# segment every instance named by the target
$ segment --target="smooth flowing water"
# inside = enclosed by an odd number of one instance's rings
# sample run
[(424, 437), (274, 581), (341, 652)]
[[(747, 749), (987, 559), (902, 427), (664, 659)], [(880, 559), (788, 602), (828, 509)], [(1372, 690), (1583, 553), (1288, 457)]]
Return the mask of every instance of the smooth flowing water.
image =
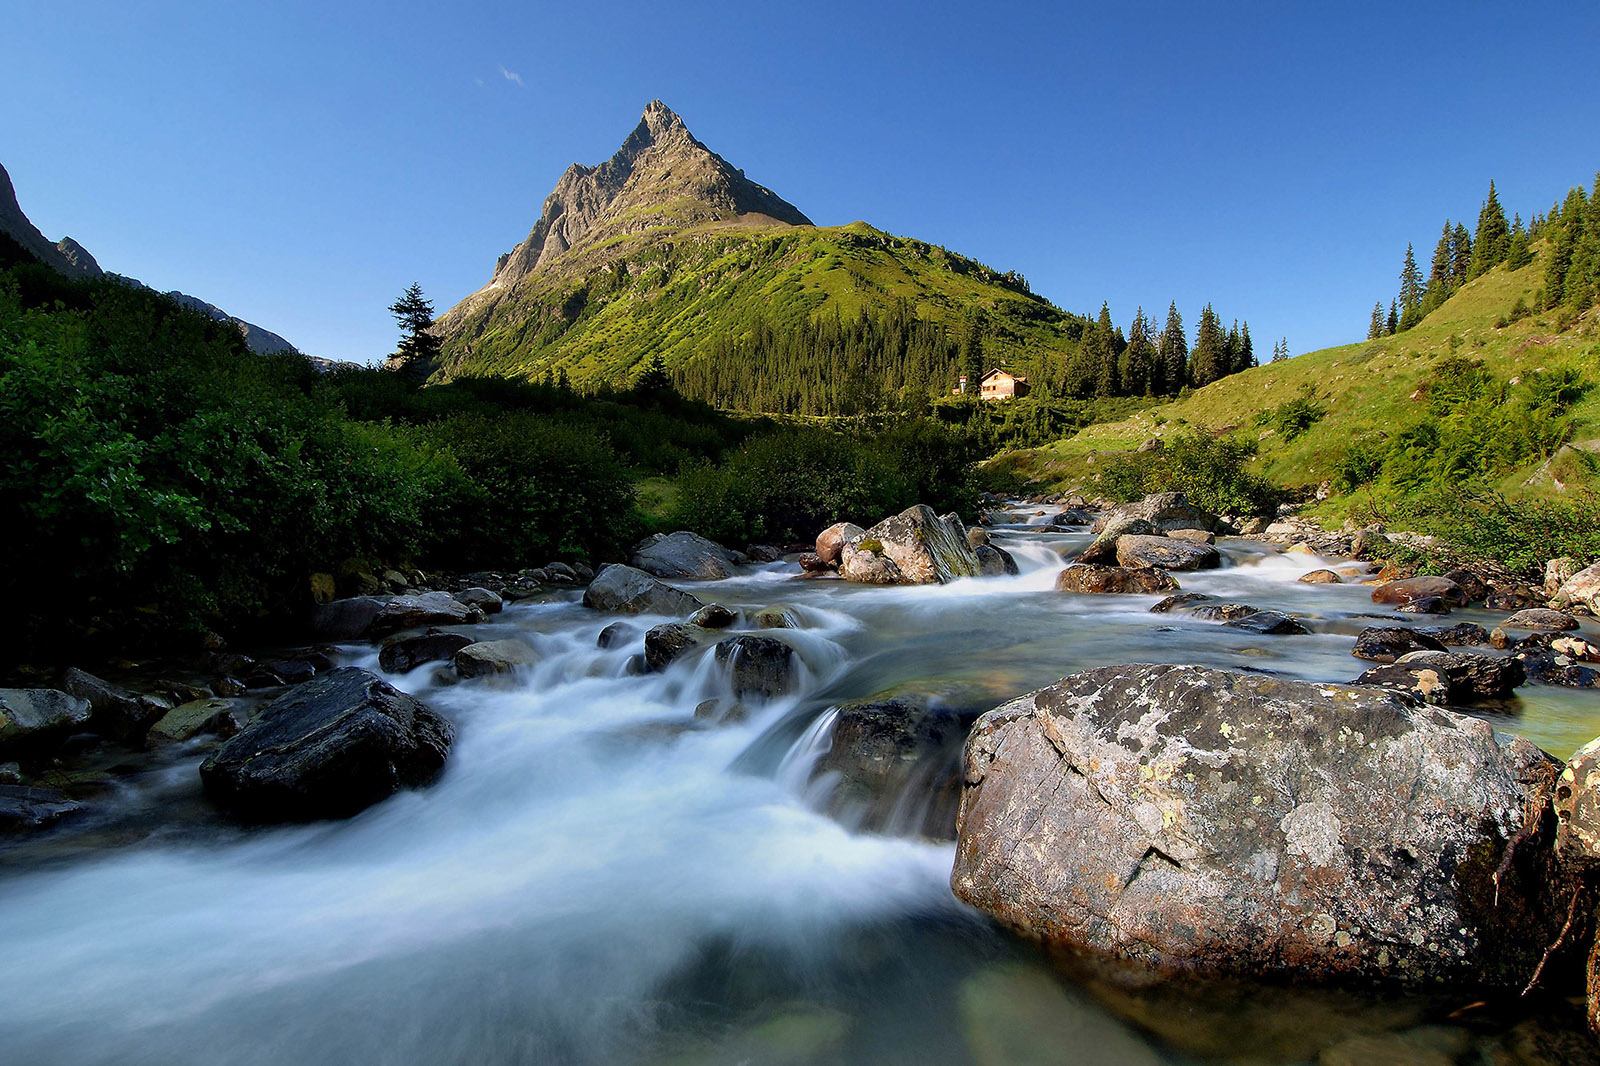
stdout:
[[(1087, 539), (1019, 519), (999, 535), (1023, 573), (938, 587), (880, 588), (801, 578), (792, 562), (750, 567), (732, 579), (692, 586), (700, 598), (744, 609), (788, 605), (802, 627), (768, 632), (794, 645), (805, 664), (798, 692), (728, 726), (696, 724), (693, 709), (727, 688), (711, 654), (692, 656), (657, 675), (631, 676), (628, 648), (597, 650), (597, 633), (614, 619), (581, 608), (575, 595), (516, 605), (472, 632), (481, 639), (518, 635), (538, 647), (541, 664), (509, 683), (441, 684), (432, 666), (392, 680), (450, 716), (459, 735), (444, 776), (430, 789), (400, 795), (346, 822), (241, 831), (208, 818), (100, 847), (0, 851), (0, 1061), (8, 1064), (867, 1063), (1310, 1061), (1328, 1047), (1390, 1031), (1456, 1048), (1509, 1045), (1521, 1029), (1436, 1026), (1449, 1004), (1212, 986), (1176, 1001), (1061, 972), (951, 897), (952, 844), (853, 831), (822, 813), (809, 769), (826, 740), (830, 704), (887, 693), (924, 693), (958, 709), (984, 708), (1088, 666), (1135, 661), (1202, 663), (1345, 681), (1361, 671), (1350, 640), (1377, 612), (1362, 585), (1300, 585), (1297, 576), (1330, 561), (1227, 541), (1227, 568), (1181, 577), (1185, 588), (1309, 617), (1316, 634), (1273, 638), (1147, 610), (1157, 596), (1072, 596), (1051, 591), (1061, 548)], [(1600, 702), (1591, 694), (1532, 688), (1494, 721), (1562, 755), (1600, 732)], [(200, 810), (195, 753), (128, 784), (128, 805)], [(377, 668), (374, 650), (349, 648), (347, 662)]]

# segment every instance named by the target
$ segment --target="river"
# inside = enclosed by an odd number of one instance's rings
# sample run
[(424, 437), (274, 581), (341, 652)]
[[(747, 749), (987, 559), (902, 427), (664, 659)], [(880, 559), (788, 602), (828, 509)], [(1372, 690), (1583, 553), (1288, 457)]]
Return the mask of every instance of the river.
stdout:
[[(1337, 562), (1226, 540), (1224, 569), (1178, 576), (1186, 589), (1304, 615), (1314, 634), (1273, 638), (1148, 609), (1158, 596), (1070, 596), (1051, 591), (1061, 548), (1087, 540), (1020, 515), (996, 539), (1017, 557), (1021, 575), (897, 589), (798, 579), (795, 563), (748, 566), (728, 581), (681, 583), (703, 599), (742, 609), (789, 605), (802, 628), (769, 632), (794, 644), (805, 664), (800, 691), (728, 726), (694, 727), (693, 708), (726, 687), (709, 653), (642, 677), (626, 670), (633, 647), (597, 650), (597, 633), (614, 618), (583, 609), (572, 592), (514, 605), (472, 632), (482, 640), (517, 635), (535, 644), (542, 661), (512, 683), (439, 683), (432, 665), (392, 679), (453, 719), (458, 737), (442, 779), (342, 822), (245, 831), (216, 822), (122, 837), (101, 847), (0, 853), (0, 1062), (30, 1064), (848, 1063), (1013, 1063), (1302, 1062), (1369, 1042), (1467, 1057), (1536, 1044), (1545, 1021), (1451, 1021), (1449, 1001), (1209, 986), (1173, 998), (1063, 973), (954, 899), (947, 887), (953, 844), (857, 831), (815, 810), (820, 800), (805, 771), (819, 741), (814, 725), (832, 703), (888, 692), (922, 693), (958, 709), (986, 707), (1085, 667), (1133, 661), (1204, 663), (1319, 680), (1350, 680), (1365, 666), (1348, 653), (1354, 635), (1380, 613), (1361, 584), (1301, 585), (1300, 573)], [(1600, 732), (1600, 701), (1593, 694), (1532, 687), (1493, 721), (1563, 756)], [(168, 766), (128, 785), (127, 804), (198, 807), (197, 753), (180, 752)], [(345, 662), (377, 669), (373, 648), (350, 647)], [(1464, 610), (1449, 618), (1493, 624), (1499, 616)]]

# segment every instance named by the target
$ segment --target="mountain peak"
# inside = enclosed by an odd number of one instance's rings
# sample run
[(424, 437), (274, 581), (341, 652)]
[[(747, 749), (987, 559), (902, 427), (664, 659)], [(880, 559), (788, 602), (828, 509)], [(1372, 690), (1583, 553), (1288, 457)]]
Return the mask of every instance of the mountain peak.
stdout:
[(752, 215), (762, 222), (793, 225), (812, 225), (803, 213), (763, 186), (757, 184), (693, 137), (678, 114), (657, 98), (645, 106), (639, 122), (611, 158), (595, 166), (570, 165), (544, 203), (541, 216), (525, 241), (499, 260), (487, 290), (511, 286), (529, 274), (548, 271), (567, 253), (616, 238), (658, 229), (676, 229), (709, 222), (737, 220)]

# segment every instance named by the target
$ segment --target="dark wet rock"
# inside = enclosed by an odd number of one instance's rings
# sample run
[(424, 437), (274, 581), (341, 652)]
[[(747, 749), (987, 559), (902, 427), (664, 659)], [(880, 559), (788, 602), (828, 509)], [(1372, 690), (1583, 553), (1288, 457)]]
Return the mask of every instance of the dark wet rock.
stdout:
[(0, 832), (36, 829), (85, 811), (84, 805), (69, 798), (62, 792), (49, 788), (17, 784), (0, 784)]
[(1484, 608), (1495, 611), (1515, 612), (1528, 608), (1542, 606), (1545, 600), (1542, 594), (1524, 585), (1516, 584), (1502, 584), (1493, 588), (1484, 599)]
[(597, 647), (601, 649), (611, 649), (628, 645), (638, 638), (641, 631), (636, 627), (625, 622), (615, 622), (603, 628), (597, 637)]
[(1429, 598), (1437, 598), (1452, 606), (1466, 606), (1468, 601), (1460, 586), (1449, 578), (1429, 576), (1421, 576), (1387, 581), (1373, 588), (1371, 595), (1372, 602), (1396, 605)]
[(845, 703), (835, 708), (827, 750), (813, 767), (812, 781), (827, 780), (825, 809), (850, 828), (952, 839), (961, 785), (960, 751), (970, 722), (951, 710), (932, 707), (927, 701), (910, 697)]
[(319, 639), (336, 641), (380, 637), (400, 630), (424, 626), (470, 624), (482, 621), (485, 614), (480, 608), (461, 603), (445, 592), (432, 592), (415, 595), (385, 597), (363, 596), (337, 600), (315, 607), (311, 627)]
[(1538, 684), (1585, 689), (1600, 689), (1600, 670), (1580, 664), (1569, 657), (1542, 649), (1530, 648), (1516, 652), (1515, 658), (1523, 664), (1528, 680)]
[(313, 663), (305, 659), (273, 659), (262, 664), (263, 668), (286, 684), (298, 684), (311, 679), (318, 671)]
[(712, 603), (705, 606), (690, 616), (687, 623), (709, 629), (721, 629), (733, 625), (738, 616), (736, 612), (720, 604)]
[(750, 544), (746, 550), (746, 554), (753, 562), (766, 564), (781, 561), (784, 555), (782, 549), (776, 545), (762, 544)]
[(644, 641), (644, 660), (651, 671), (662, 671), (674, 661), (706, 640), (709, 636), (703, 628), (685, 623), (668, 623), (651, 628), (646, 634)]
[(1229, 619), (1224, 623), (1228, 626), (1267, 635), (1302, 635), (1310, 632), (1300, 621), (1276, 611), (1264, 610), (1254, 612), (1239, 618)]
[(715, 649), (716, 662), (727, 672), (735, 698), (741, 700), (752, 698), (772, 699), (790, 692), (794, 687), (799, 660), (792, 647), (772, 637), (753, 635), (741, 635), (719, 642)]
[(1165, 532), (1177, 529), (1198, 529), (1215, 533), (1221, 523), (1217, 516), (1191, 504), (1183, 493), (1169, 492), (1149, 495), (1143, 500), (1114, 507), (1102, 514), (1093, 525), (1092, 532), (1100, 533), (1110, 528), (1116, 519), (1126, 516), (1142, 518), (1151, 523), (1157, 530)]
[(569, 564), (561, 561), (549, 562), (543, 569), (545, 572), (547, 581), (557, 584), (574, 585), (579, 583), (579, 577), (575, 568)]
[(982, 544), (974, 549), (982, 576), (1014, 576), (1021, 573), (1013, 556), (1006, 550), (990, 544)]
[(1506, 618), (1500, 625), (1506, 628), (1540, 631), (1567, 631), (1579, 628), (1580, 624), (1576, 618), (1564, 612), (1541, 608), (1529, 608), (1517, 612)]
[(1252, 605), (1236, 603), (1209, 603), (1196, 607), (1191, 613), (1195, 618), (1210, 621), (1230, 622), (1246, 618), (1262, 612), (1260, 608)]
[(1504, 700), (1514, 695), (1514, 689), (1526, 680), (1523, 664), (1514, 658), (1435, 651), (1422, 651), (1407, 654), (1394, 662), (1369, 669), (1352, 683), (1364, 685), (1377, 685), (1405, 692), (1423, 701), (1438, 705), (1456, 705), (1488, 700)]
[(810, 574), (825, 573), (831, 570), (831, 566), (815, 553), (801, 553), (797, 560), (798, 564), (804, 572)]
[(237, 697), (245, 694), (248, 690), (247, 686), (239, 679), (229, 676), (224, 676), (213, 681), (210, 687), (211, 694), (219, 697), (230, 698)]
[(1153, 568), (1139, 568), (1135, 569), (1087, 564), (1074, 564), (1058, 575), (1055, 585), (1057, 591), (1099, 594), (1104, 593), (1156, 593), (1176, 590), (1180, 585), (1164, 571)]
[(1069, 507), (1052, 518), (1051, 525), (1062, 528), (1090, 526), (1095, 522), (1095, 516), (1080, 508)]
[(91, 717), (91, 708), (88, 700), (58, 690), (38, 688), (34, 689), (0, 689), (0, 754), (37, 752), (58, 744), (74, 733), (83, 731), (88, 727)]
[(500, 594), (485, 588), (474, 586), (466, 588), (455, 594), (455, 598), (462, 603), (480, 608), (486, 615), (502, 612), (504, 605), (504, 599)]
[(153, 746), (188, 741), (201, 736), (209, 736), (226, 739), (235, 735), (244, 727), (246, 717), (235, 699), (212, 697), (184, 703), (173, 709), (152, 725), (147, 734), (147, 742)]
[(1221, 564), (1220, 554), (1214, 547), (1165, 536), (1138, 536), (1125, 534), (1118, 537), (1116, 548), (1116, 562), (1123, 567), (1153, 567), (1166, 570), (1191, 570), (1215, 568)]
[(796, 629), (801, 628), (800, 618), (792, 608), (780, 605), (763, 607), (749, 615), (750, 624), (759, 629), (774, 629), (781, 628)]
[(710, 698), (697, 704), (694, 711), (694, 717), (697, 722), (706, 722), (717, 725), (741, 722), (748, 716), (748, 709), (745, 704), (737, 700), (722, 698)]
[(1333, 570), (1325, 569), (1317, 569), (1309, 572), (1301, 576), (1298, 581), (1311, 584), (1334, 584), (1343, 582), (1343, 578)]
[(1150, 613), (1167, 613), (1209, 601), (1213, 598), (1208, 595), (1196, 592), (1187, 592), (1165, 597), (1150, 608)]
[(614, 564), (602, 568), (584, 592), (583, 605), (597, 610), (636, 614), (653, 614), (687, 616), (705, 605), (698, 598), (667, 585), (645, 572), (632, 567)]
[(961, 577), (976, 577), (980, 573), (978, 559), (967, 542), (964, 526), (952, 516), (940, 517), (928, 506), (919, 504), (879, 523), (842, 549), (839, 568), (841, 576), (848, 580), (873, 584), (944, 584)]
[(1449, 604), (1444, 598), (1436, 596), (1424, 596), (1402, 602), (1395, 606), (1395, 611), (1405, 613), (1442, 615), (1450, 613), (1451, 609)]
[(655, 534), (635, 547), (631, 562), (634, 567), (658, 577), (720, 579), (732, 576), (733, 555), (725, 548), (690, 531), (678, 531), (667, 535)]
[(1489, 724), (1372, 688), (1299, 682), (1199, 667), (1134, 665), (1086, 671), (989, 712), (968, 739), (953, 888), (957, 896), (1023, 934), (1055, 946), (1124, 958), (1161, 970), (1277, 977), (1386, 979), (1471, 983), (1520, 989), (1565, 917), (1567, 899), (1545, 900), (1536, 848), (1497, 875), (1508, 842), (1538, 824), (1540, 790), (1559, 765), (1524, 739), (1496, 733)]
[(474, 643), (473, 638), (462, 634), (435, 630), (419, 635), (393, 637), (385, 641), (380, 648), (379, 661), (381, 668), (388, 672), (407, 672), (424, 663), (451, 660), (456, 652)]
[(461, 678), (480, 678), (510, 674), (538, 663), (538, 654), (532, 647), (523, 641), (514, 638), (468, 644), (457, 651), (452, 660), (453, 670)]
[(99, 735), (128, 744), (138, 744), (151, 726), (172, 708), (172, 703), (155, 696), (136, 694), (78, 668), (70, 668), (63, 678), (63, 687), (67, 693), (87, 701), (92, 712), (87, 728)]
[(815, 553), (825, 566), (836, 567), (840, 565), (844, 546), (858, 540), (865, 535), (865, 529), (853, 523), (841, 522), (829, 527), (819, 534), (815, 543)]
[(1425, 650), (1442, 651), (1447, 650), (1442, 642), (1417, 630), (1388, 626), (1366, 628), (1358, 636), (1351, 653), (1356, 657), (1378, 662), (1394, 662), (1402, 656), (1412, 652)]
[(1463, 622), (1450, 626), (1419, 627), (1414, 632), (1434, 639), (1447, 646), (1478, 646), (1490, 643), (1490, 634), (1485, 628), (1474, 623)]
[(1121, 515), (1106, 523), (1099, 529), (1097, 539), (1077, 554), (1076, 561), (1094, 564), (1109, 564), (1116, 561), (1119, 540), (1123, 536), (1146, 536), (1159, 537), (1163, 532), (1145, 518), (1132, 515)]
[(199, 771), (208, 794), (223, 808), (251, 821), (299, 821), (352, 815), (402, 788), (422, 786), (432, 781), (442, 768), (454, 735), (449, 723), (426, 706), (366, 670), (345, 667), (294, 688), (259, 710), (247, 727), (204, 761)]

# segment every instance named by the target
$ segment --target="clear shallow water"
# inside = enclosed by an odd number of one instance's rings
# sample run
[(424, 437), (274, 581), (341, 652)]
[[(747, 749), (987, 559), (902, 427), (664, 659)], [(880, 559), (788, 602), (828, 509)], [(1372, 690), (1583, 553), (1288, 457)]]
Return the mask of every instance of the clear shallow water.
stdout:
[[(1227, 569), (1179, 578), (1187, 589), (1308, 616), (1316, 635), (1269, 638), (1147, 609), (1158, 597), (1086, 597), (1053, 593), (1060, 549), (1087, 537), (1017, 528), (999, 540), (1017, 556), (1023, 575), (926, 588), (873, 588), (797, 577), (793, 564), (769, 564), (692, 590), (733, 607), (791, 606), (805, 628), (772, 633), (793, 643), (806, 663), (799, 692), (730, 727), (695, 728), (692, 708), (727, 689), (709, 654), (676, 664), (661, 676), (627, 676), (628, 650), (597, 651), (595, 636), (612, 620), (565, 599), (513, 607), (474, 634), (531, 639), (544, 660), (514, 684), (437, 685), (432, 666), (394, 680), (452, 717), (459, 736), (444, 777), (430, 790), (401, 795), (347, 822), (246, 832), (216, 827), (44, 863), (7, 863), (0, 878), (0, 1059), (8, 1063), (569, 1063), (902, 1062), (906, 1063), (1304, 1061), (1350, 1037), (1435, 1021), (1450, 1004), (1356, 1000), (1331, 994), (1207, 988), (1201, 996), (1138, 995), (1085, 974), (1069, 980), (950, 897), (951, 845), (850, 832), (807, 805), (803, 760), (829, 703), (894, 691), (928, 693), (957, 708), (984, 708), (1084, 667), (1131, 661), (1195, 662), (1267, 670), (1318, 680), (1349, 680), (1361, 671), (1348, 646), (1375, 608), (1362, 585), (1299, 585), (1297, 576), (1330, 561), (1231, 542)], [(1516, 715), (1495, 717), (1562, 756), (1600, 731), (1600, 702), (1590, 694), (1528, 687)], [(193, 757), (164, 774), (159, 787), (190, 801), (197, 791)], [(1499, 1022), (1463, 1036), (1479, 1043), (1510, 1040)], [(372, 649), (351, 649), (348, 661), (377, 668)]]

